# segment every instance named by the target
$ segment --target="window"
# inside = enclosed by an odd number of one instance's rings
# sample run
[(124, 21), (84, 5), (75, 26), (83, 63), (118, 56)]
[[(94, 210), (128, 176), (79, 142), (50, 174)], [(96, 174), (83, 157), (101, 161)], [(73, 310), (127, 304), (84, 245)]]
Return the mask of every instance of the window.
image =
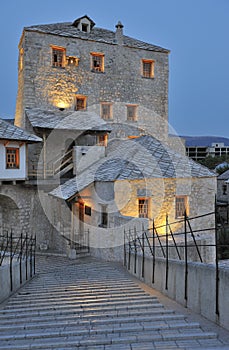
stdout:
[(138, 206), (139, 218), (148, 218), (148, 199), (144, 199), (146, 198), (142, 199), (139, 199), (138, 202)]
[(6, 168), (9, 169), (19, 169), (19, 148), (6, 148)]
[(137, 121), (137, 107), (139, 106), (135, 105), (127, 105), (127, 120), (132, 121)]
[(108, 225), (108, 216), (107, 209), (106, 205), (102, 205), (101, 208), (102, 209), (101, 214), (101, 227), (107, 227)]
[(223, 195), (227, 195), (227, 185), (225, 184), (223, 184), (222, 188), (223, 186), (222, 190), (223, 188)]
[(84, 23), (82, 23), (82, 31), (84, 32), (88, 32), (88, 24)]
[(107, 135), (99, 135), (98, 138), (97, 145), (100, 146), (105, 146), (106, 148), (107, 144)]
[(62, 69), (65, 65), (65, 52), (66, 50), (64, 48), (52, 47), (52, 66), (55, 67), (62, 67)]
[(147, 60), (143, 59), (142, 62), (142, 76), (146, 78), (153, 78), (154, 76), (154, 61), (152, 60)]
[(187, 203), (187, 196), (178, 196), (176, 197), (175, 206), (175, 216), (176, 218), (180, 218), (184, 216), (186, 210), (186, 214), (187, 212), (187, 208), (188, 210)]
[(104, 102), (102, 103), (101, 104), (101, 117), (106, 120), (111, 120), (112, 118), (112, 105), (113, 104)]
[(104, 72), (104, 54), (100, 53), (91, 53), (91, 70), (95, 72)]
[(86, 205), (85, 206), (85, 215), (91, 216), (91, 207), (90, 207)]
[(76, 98), (76, 104), (75, 108), (77, 111), (82, 110), (86, 110), (86, 107), (87, 97), (82, 95), (77, 95)]

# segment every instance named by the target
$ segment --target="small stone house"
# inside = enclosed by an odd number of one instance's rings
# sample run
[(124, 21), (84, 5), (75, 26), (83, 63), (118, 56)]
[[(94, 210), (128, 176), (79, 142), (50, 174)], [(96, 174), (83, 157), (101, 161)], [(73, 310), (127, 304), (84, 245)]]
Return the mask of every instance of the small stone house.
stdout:
[(0, 182), (5, 181), (14, 181), (14, 182), (28, 179), (28, 144), (34, 144), (38, 143), (42, 141), (39, 137), (15, 126), (0, 118)]

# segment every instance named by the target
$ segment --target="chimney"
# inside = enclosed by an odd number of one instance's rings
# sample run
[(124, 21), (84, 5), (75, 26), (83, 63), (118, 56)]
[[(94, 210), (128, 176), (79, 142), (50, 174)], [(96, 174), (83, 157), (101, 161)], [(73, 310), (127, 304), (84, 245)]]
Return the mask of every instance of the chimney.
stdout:
[(118, 45), (123, 45), (123, 27), (124, 27), (120, 21), (119, 21), (117, 25), (116, 26), (115, 39)]

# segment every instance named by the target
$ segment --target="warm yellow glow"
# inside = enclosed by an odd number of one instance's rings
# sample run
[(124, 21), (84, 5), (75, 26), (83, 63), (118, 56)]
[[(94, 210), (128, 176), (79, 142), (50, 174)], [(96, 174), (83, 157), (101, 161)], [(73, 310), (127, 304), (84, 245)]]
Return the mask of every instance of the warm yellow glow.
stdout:
[(69, 104), (66, 102), (60, 100), (58, 101), (54, 101), (54, 105), (57, 107), (62, 109), (69, 108)]

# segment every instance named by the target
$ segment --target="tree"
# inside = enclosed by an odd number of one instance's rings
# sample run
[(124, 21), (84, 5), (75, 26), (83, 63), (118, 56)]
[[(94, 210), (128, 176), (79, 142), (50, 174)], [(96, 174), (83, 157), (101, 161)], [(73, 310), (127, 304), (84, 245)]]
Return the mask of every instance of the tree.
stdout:
[[(204, 159), (199, 160), (199, 163), (207, 167), (212, 170), (216, 169), (216, 171), (220, 174), (229, 169), (229, 156), (227, 155), (221, 155), (223, 156), (219, 156), (211, 157), (213, 156), (208, 156)], [(224, 162), (228, 162), (228, 166), (227, 164), (223, 165), (217, 169), (216, 167)]]

